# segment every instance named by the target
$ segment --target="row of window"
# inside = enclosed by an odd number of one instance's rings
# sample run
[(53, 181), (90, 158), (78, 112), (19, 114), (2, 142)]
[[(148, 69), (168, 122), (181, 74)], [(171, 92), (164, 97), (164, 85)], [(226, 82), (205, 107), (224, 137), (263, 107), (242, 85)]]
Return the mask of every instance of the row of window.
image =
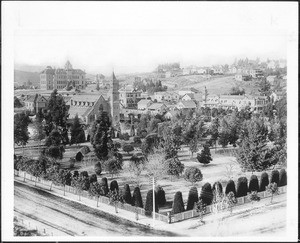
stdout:
[(75, 106), (77, 105), (82, 106), (80, 105), (85, 106), (94, 106), (94, 102), (90, 102), (80, 101), (75, 101), (71, 100), (71, 105), (75, 105)]

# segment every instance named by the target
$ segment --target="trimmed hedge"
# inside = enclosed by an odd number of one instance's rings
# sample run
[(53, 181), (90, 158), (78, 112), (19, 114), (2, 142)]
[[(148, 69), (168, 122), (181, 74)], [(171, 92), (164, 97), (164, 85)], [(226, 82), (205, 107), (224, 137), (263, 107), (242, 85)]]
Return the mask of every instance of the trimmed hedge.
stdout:
[(179, 191), (175, 193), (173, 202), (172, 209), (171, 213), (174, 214), (175, 214), (179, 213), (184, 212), (184, 205), (182, 195), (183, 194)]
[(249, 189), (248, 187), (249, 192), (255, 191), (258, 192), (259, 190), (259, 184), (258, 179), (256, 175), (251, 175), (249, 185)]
[(236, 197), (236, 189), (235, 182), (233, 180), (229, 180), (227, 183), (225, 190), (225, 194), (227, 195), (230, 191), (233, 192), (235, 197)]
[(156, 188), (157, 198), (158, 206), (164, 206), (166, 203), (165, 192), (161, 186), (157, 186)]
[(130, 188), (128, 184), (125, 184), (124, 187), (123, 196), (123, 200), (126, 202), (124, 203), (131, 204), (132, 202), (132, 198)]
[(119, 192), (119, 188), (118, 184), (116, 180), (112, 180), (114, 181), (111, 181), (110, 186), (110, 191), (112, 191), (117, 190), (115, 191)]
[(143, 203), (139, 187), (135, 187), (133, 192), (132, 199), (132, 206), (134, 206), (138, 207), (143, 208)]
[(247, 195), (248, 189), (248, 181), (246, 177), (240, 177), (239, 179), (238, 177), (237, 188), (236, 197), (242, 197)]
[(210, 205), (212, 202), (213, 198), (213, 194), (212, 190), (211, 185), (210, 183), (205, 183), (202, 187), (200, 196), (199, 200), (203, 200), (201, 201), (206, 205)]
[(265, 172), (264, 171), (261, 175), (260, 182), (259, 192), (265, 191), (267, 186), (269, 185), (269, 177), (267, 173)]
[(286, 186), (287, 184), (287, 174), (285, 169), (281, 169), (279, 173), (279, 186)]
[(107, 195), (109, 191), (108, 182), (106, 177), (105, 177), (101, 178), (100, 186), (101, 185), (103, 187), (104, 195)]
[[(151, 216), (153, 211), (153, 190), (149, 190), (146, 197), (145, 210), (145, 215), (147, 216)], [(155, 197), (154, 201), (155, 199), (155, 212), (158, 212), (158, 206), (156, 193), (154, 192)]]
[(192, 210), (194, 208), (194, 204), (198, 202), (199, 198), (198, 195), (198, 191), (196, 187), (192, 187), (189, 191), (188, 197), (186, 210), (189, 211), (187, 210)]
[(278, 186), (279, 182), (279, 171), (277, 170), (273, 170), (271, 174), (271, 176), (270, 183), (274, 183), (275, 182)]

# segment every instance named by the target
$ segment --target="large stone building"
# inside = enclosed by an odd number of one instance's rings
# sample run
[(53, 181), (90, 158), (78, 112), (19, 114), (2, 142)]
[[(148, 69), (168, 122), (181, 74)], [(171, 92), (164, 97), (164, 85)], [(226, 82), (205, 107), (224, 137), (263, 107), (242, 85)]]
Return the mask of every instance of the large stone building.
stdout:
[(120, 112), (119, 87), (119, 83), (113, 72), (112, 77), (112, 87), (107, 93), (97, 94), (78, 94), (73, 96), (66, 104), (70, 106), (69, 111), (69, 118), (73, 118), (77, 115), (86, 125), (90, 125), (96, 120), (99, 113), (99, 109), (102, 109), (108, 113), (112, 121), (113, 127), (118, 128), (120, 119)]
[(84, 89), (86, 85), (85, 76), (85, 72), (80, 69), (74, 69), (69, 61), (67, 61), (64, 68), (60, 68), (54, 69), (50, 66), (47, 66), (45, 70), (43, 70), (40, 74), (40, 88), (44, 90), (51, 90), (55, 89), (60, 90), (66, 88), (67, 86), (71, 86), (74, 88), (80, 89)]

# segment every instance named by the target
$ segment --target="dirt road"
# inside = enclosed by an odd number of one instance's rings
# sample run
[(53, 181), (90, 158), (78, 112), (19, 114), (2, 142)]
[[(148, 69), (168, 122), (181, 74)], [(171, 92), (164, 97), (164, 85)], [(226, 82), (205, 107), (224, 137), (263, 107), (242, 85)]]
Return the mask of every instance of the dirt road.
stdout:
[(14, 204), (15, 214), (31, 220), (36, 223), (43, 225), (49, 229), (57, 235), (63, 236), (68, 235), (76, 236), (80, 235), (95, 236), (157, 236), (180, 236), (174, 233), (164, 231), (154, 230), (138, 224), (112, 216), (100, 211), (75, 202), (66, 200), (41, 190), (19, 183), (15, 181), (14, 184)]

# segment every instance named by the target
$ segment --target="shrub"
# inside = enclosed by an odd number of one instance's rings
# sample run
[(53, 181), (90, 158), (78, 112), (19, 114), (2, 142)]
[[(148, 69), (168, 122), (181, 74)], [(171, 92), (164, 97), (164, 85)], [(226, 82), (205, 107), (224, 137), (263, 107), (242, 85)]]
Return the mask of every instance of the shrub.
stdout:
[(132, 201), (132, 206), (134, 206), (138, 207), (143, 208), (143, 203), (139, 187), (135, 187), (134, 192), (133, 190)]
[(279, 175), (279, 184), (280, 188), (282, 186), (286, 186), (287, 184), (287, 174), (285, 169), (281, 169)]
[(279, 171), (277, 170), (273, 170), (271, 174), (271, 176), (270, 183), (274, 183), (275, 182), (278, 186), (279, 182)]
[(78, 152), (75, 157), (76, 161), (82, 161), (83, 157), (82, 153), (80, 152)]
[(103, 189), (104, 196), (105, 195), (107, 195), (109, 191), (107, 179), (108, 178), (105, 177), (101, 178), (100, 185)]
[(97, 162), (94, 167), (95, 173), (98, 175), (100, 175), (102, 171), (101, 163), (99, 162)]
[(249, 189), (249, 192), (255, 191), (258, 192), (259, 190), (259, 184), (258, 179), (256, 175), (252, 175), (250, 178), (249, 186), (248, 191)]
[(130, 204), (132, 203), (132, 199), (129, 185), (127, 184), (125, 184), (124, 187), (123, 196), (123, 200), (126, 202), (124, 203)]
[(186, 210), (189, 211), (187, 210), (192, 210), (194, 208), (194, 204), (198, 202), (199, 198), (198, 197), (198, 191), (196, 187), (192, 187), (189, 191), (188, 197)]
[(184, 212), (184, 205), (182, 197), (182, 194), (179, 190), (177, 193), (176, 191), (173, 202), (172, 209), (171, 213), (175, 214), (179, 213)]
[(133, 139), (135, 144), (140, 145), (142, 142), (140, 137), (139, 136), (135, 136), (134, 139)]
[(265, 191), (267, 186), (269, 185), (269, 181), (268, 174), (265, 172), (264, 171), (261, 175), (260, 181), (260, 185), (259, 189), (260, 193), (261, 191)]
[(112, 192), (116, 190), (118, 193), (119, 189), (118, 184), (116, 180), (112, 180), (114, 181), (111, 181), (110, 186), (110, 191), (112, 191)]
[(197, 154), (197, 159), (200, 163), (205, 164), (205, 165), (210, 163), (212, 160), (210, 151), (209, 146), (205, 145), (204, 146), (204, 147), (200, 154)]
[(202, 173), (201, 173), (200, 169), (199, 169), (196, 167), (190, 167), (185, 170), (184, 178), (185, 180), (190, 182), (194, 184), (195, 183), (199, 181), (202, 181), (203, 177)]
[(168, 166), (167, 174), (172, 176), (176, 176), (178, 179), (179, 177), (182, 173), (184, 169), (184, 164), (182, 163), (181, 162), (178, 158), (171, 158), (166, 161), (166, 162)]
[(123, 164), (123, 160), (118, 158), (119, 159), (110, 158), (112, 159), (108, 159), (104, 164), (105, 170), (109, 172), (112, 176), (112, 178), (115, 174), (119, 173), (119, 172), (122, 168)]
[(88, 178), (89, 176), (87, 171), (83, 171), (81, 172), (80, 173), (80, 177), (84, 178)]
[(89, 178), (89, 182), (92, 183), (97, 182), (97, 175), (96, 174), (92, 174)]
[(206, 205), (210, 205), (212, 202), (213, 198), (213, 194), (212, 190), (211, 185), (210, 183), (205, 183), (202, 187), (202, 188), (199, 200), (203, 200), (201, 201)]
[[(149, 190), (147, 193), (145, 207), (145, 215), (150, 216), (152, 215), (153, 209), (153, 190)], [(155, 194), (155, 212), (158, 212), (158, 208), (157, 197)]]
[(74, 172), (73, 170), (73, 178), (78, 178), (79, 177), (79, 173), (76, 169)]
[(247, 195), (248, 189), (248, 181), (246, 177), (241, 177), (239, 179), (238, 177), (237, 188), (236, 196), (238, 197), (242, 197)]
[(225, 190), (225, 194), (228, 195), (229, 192), (233, 192), (233, 193), (236, 198), (236, 191), (235, 182), (233, 180), (229, 180), (227, 183)]
[(157, 186), (156, 188), (156, 192), (157, 198), (158, 206), (164, 206), (166, 203), (165, 192), (161, 186)]
[(125, 153), (126, 151), (128, 155), (130, 151), (131, 152), (134, 151), (134, 147), (130, 144), (124, 144), (123, 146), (123, 150)]

